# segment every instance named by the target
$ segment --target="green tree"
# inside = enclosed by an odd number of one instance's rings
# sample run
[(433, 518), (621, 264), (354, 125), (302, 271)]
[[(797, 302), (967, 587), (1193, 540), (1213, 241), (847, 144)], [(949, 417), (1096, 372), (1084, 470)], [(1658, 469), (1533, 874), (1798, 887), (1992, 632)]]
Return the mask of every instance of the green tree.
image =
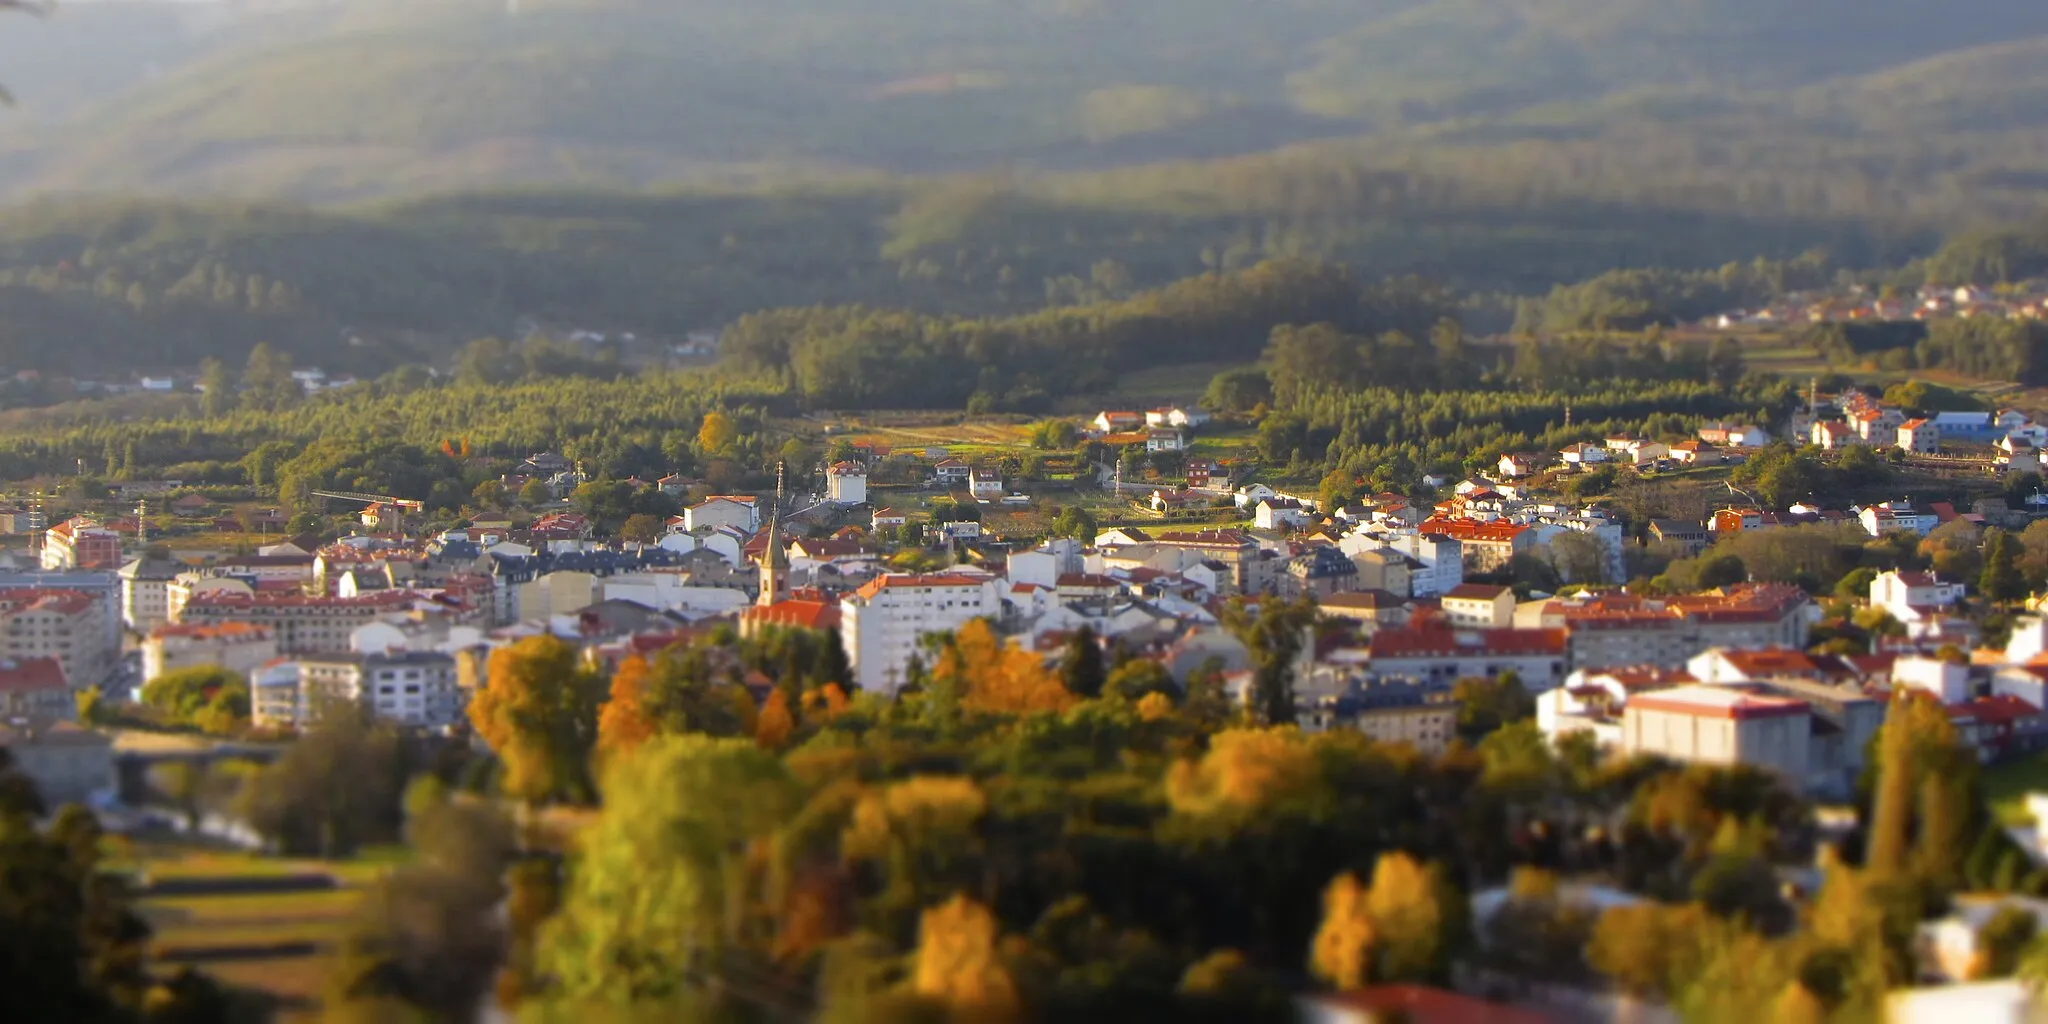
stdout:
[(1108, 677), (1101, 648), (1096, 635), (1091, 627), (1084, 624), (1071, 635), (1067, 642), (1060, 665), (1060, 679), (1069, 692), (1082, 699), (1092, 699), (1101, 696)]
[(2020, 600), (2027, 595), (2027, 584), (2019, 566), (2021, 546), (2006, 530), (1990, 529), (1984, 548), (1984, 566), (1978, 582), (1980, 592), (1989, 600), (2003, 604)]
[(237, 398), (234, 383), (224, 363), (216, 358), (208, 357), (202, 361), (198, 384), (202, 391), (201, 406), (203, 414), (209, 418), (218, 419), (233, 411)]
[(536, 508), (554, 500), (554, 493), (548, 482), (537, 477), (528, 480), (520, 489), (519, 502), (527, 508)]
[(1255, 611), (1240, 601), (1227, 610), (1226, 625), (1249, 650), (1253, 669), (1252, 691), (1249, 698), (1254, 716), (1268, 725), (1293, 724), (1296, 720), (1293, 680), (1296, 662), (1310, 640), (1309, 633), (1317, 617), (1317, 606), (1305, 595), (1291, 602), (1269, 597), (1261, 600)]

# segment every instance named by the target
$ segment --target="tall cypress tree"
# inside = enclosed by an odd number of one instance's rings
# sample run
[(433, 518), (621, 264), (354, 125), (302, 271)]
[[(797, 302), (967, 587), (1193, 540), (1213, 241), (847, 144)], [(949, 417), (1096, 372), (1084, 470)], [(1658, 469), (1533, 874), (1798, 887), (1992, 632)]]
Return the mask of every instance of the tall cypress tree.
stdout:
[(1107, 671), (1096, 635), (1091, 627), (1084, 625), (1069, 638), (1060, 667), (1060, 679), (1069, 692), (1083, 699), (1094, 699), (1100, 697), (1107, 679)]

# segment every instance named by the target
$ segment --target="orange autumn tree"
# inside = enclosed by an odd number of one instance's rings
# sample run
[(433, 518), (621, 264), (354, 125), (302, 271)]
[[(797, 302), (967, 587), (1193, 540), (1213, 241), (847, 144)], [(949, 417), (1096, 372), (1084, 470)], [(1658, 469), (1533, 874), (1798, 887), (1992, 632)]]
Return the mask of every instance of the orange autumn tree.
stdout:
[(796, 722), (785, 690), (777, 688), (770, 695), (760, 711), (756, 722), (755, 733), (756, 742), (765, 749), (778, 751), (787, 745), (796, 728)]
[(1068, 691), (1052, 668), (1036, 654), (1005, 643), (984, 619), (976, 619), (960, 629), (943, 651), (934, 672), (935, 678), (953, 685), (967, 707), (978, 711), (1023, 714), (1045, 711), (1063, 711), (1078, 703), (1078, 698)]
[(631, 751), (655, 735), (657, 729), (647, 706), (648, 691), (652, 668), (648, 659), (640, 655), (632, 655), (621, 662), (611, 681), (609, 698), (600, 715), (598, 749), (602, 757)]

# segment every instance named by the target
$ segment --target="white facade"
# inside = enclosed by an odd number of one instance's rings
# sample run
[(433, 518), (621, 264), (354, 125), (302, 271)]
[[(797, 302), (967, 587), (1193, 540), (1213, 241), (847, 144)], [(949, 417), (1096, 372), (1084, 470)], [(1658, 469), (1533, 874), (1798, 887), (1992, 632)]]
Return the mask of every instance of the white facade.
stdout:
[(1410, 578), (1413, 596), (1417, 598), (1440, 597), (1464, 582), (1464, 564), (1461, 544), (1456, 540), (1438, 535), (1396, 534), (1382, 538), (1383, 545), (1420, 563), (1422, 567), (1413, 571)]
[(685, 530), (695, 532), (721, 526), (727, 526), (752, 534), (760, 525), (758, 501), (750, 497), (717, 496), (685, 509)]
[(889, 574), (877, 578), (841, 601), (841, 638), (861, 689), (891, 695), (905, 683), (907, 667), (924, 636), (958, 629), (978, 617), (998, 618), (1003, 611), (998, 577), (961, 574)]
[(1804, 785), (1811, 767), (1810, 745), (1812, 709), (1804, 701), (1762, 696), (1728, 686), (1692, 685), (1637, 696), (1629, 701), (1623, 715), (1623, 749), (1630, 754), (1649, 754), (1683, 762), (1719, 765), (1743, 764), (1775, 771), (1797, 785)]
[(834, 504), (849, 505), (864, 504), (867, 500), (867, 470), (855, 463), (839, 463), (828, 469), (828, 500)]
[(1965, 596), (1965, 586), (1960, 583), (1945, 582), (1932, 572), (1901, 572), (1894, 570), (1879, 575), (1869, 584), (1869, 601), (1875, 607), (1883, 608), (1900, 621), (1911, 621), (1924, 611), (1952, 606)]
[(317, 714), (323, 700), (358, 702), (382, 721), (417, 728), (441, 728), (459, 724), (466, 713), (466, 701), (457, 681), (456, 660), (447, 654), (411, 652), (374, 655), (329, 656), (302, 660), (297, 714), (302, 724)]

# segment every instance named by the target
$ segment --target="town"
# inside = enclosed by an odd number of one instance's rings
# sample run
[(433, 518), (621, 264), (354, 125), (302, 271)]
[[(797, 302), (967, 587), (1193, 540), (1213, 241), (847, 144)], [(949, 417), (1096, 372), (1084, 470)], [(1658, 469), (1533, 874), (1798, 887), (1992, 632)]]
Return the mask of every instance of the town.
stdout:
[[(834, 700), (929, 701), (971, 638), (1009, 651), (1057, 693), (1017, 709), (1101, 696), (1159, 710), (1212, 693), (1224, 718), (1286, 726), (1305, 736), (1349, 734), (1442, 760), (1510, 725), (1544, 746), (1660, 763), (1751, 770), (1819, 808), (1854, 808), (1889, 718), (1905, 705), (1938, 711), (1969, 758), (2002, 787), (2017, 875), (2048, 878), (2048, 846), (2027, 829), (2032, 779), (2048, 785), (2048, 603), (2048, 553), (2034, 553), (2042, 496), (1953, 501), (1762, 502), (1729, 481), (1698, 518), (1634, 518), (1615, 501), (1568, 498), (1574, 479), (1616, 470), (1649, 479), (1785, 456), (1779, 434), (1753, 423), (1702, 422), (1686, 436), (1616, 434), (1551, 452), (1505, 452), (1480, 475), (1425, 477), (1415, 493), (1298, 493), (1260, 481), (1255, 459), (1196, 456), (1234, 428), (1192, 404), (1041, 423), (1031, 433), (1138, 455), (1105, 464), (1070, 458), (1028, 480), (987, 445), (894, 447), (845, 434), (816, 466), (780, 466), (776, 490), (720, 494), (681, 474), (617, 484), (671, 514), (637, 515), (610, 532), (582, 498), (599, 482), (561, 453), (535, 452), (477, 489), (499, 505), (448, 524), (419, 501), (365, 493), (314, 491), (326, 515), (220, 502), (176, 481), (117, 481), (96, 504), (129, 513), (50, 516), (47, 507), (96, 502), (31, 496), (0, 522), (19, 542), (0, 575), (0, 673), (10, 758), (49, 798), (117, 810), (162, 784), (160, 730), (194, 729), (209, 744), (248, 753), (320, 728), (345, 706), (380, 726), (490, 749), (482, 727), (507, 654), (551, 642), (606, 678), (677, 652), (820, 646), (835, 652)], [(1900, 463), (1931, 459), (1987, 479), (2035, 473), (2048, 430), (2019, 411), (1908, 410), (1854, 389), (1825, 397), (1811, 390), (1778, 427), (1813, 458), (1862, 449)], [(1921, 980), (1954, 983), (1977, 978), (1983, 922), (2043, 907), (2017, 894), (1924, 922)], [(1865, 549), (1852, 573), (1797, 585), (1715, 557), (1802, 532)], [(728, 678), (751, 719), (788, 699), (777, 673), (738, 664)], [(1659, 1012), (1634, 994), (1589, 988), (1546, 997), (1548, 1011)], [(1055, 478), (1061, 494), (1096, 498), (1048, 516), (1031, 480)], [(1642, 565), (1703, 563), (1689, 585), (1642, 578)], [(1871, 827), (1851, 810), (1814, 826), (1840, 838)], [(267, 845), (221, 806), (208, 829)], [(1640, 897), (1603, 889), (1600, 905), (1636, 905)], [(1912, 997), (1943, 1013), (1939, 986)]]

